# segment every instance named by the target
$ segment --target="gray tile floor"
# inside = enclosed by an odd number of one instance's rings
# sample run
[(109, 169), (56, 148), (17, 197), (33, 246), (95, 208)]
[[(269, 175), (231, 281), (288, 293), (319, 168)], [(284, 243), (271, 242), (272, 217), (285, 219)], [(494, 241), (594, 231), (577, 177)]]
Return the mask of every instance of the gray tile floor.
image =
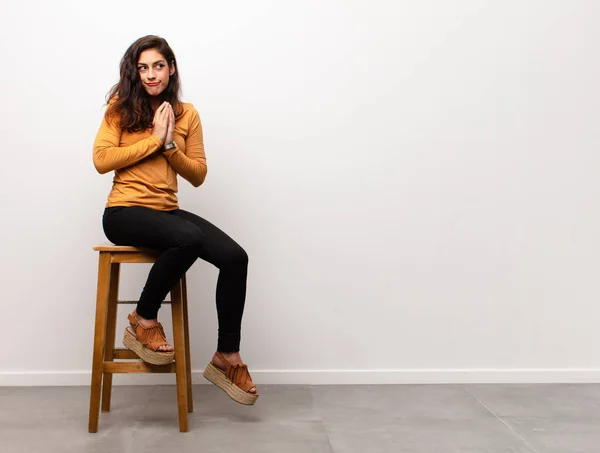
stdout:
[(87, 434), (89, 391), (88, 387), (0, 387), (0, 453), (39, 452), (49, 453), (84, 452), (175, 452), (322, 453), (377, 453), (390, 452), (432, 453), (479, 452), (600, 453), (600, 384), (521, 384), (513, 385), (283, 386), (259, 386), (261, 395), (255, 407), (237, 405), (216, 387), (208, 385), (194, 386), (195, 413), (190, 414), (190, 433), (178, 433), (174, 386), (114, 386), (112, 413), (101, 414), (98, 434)]

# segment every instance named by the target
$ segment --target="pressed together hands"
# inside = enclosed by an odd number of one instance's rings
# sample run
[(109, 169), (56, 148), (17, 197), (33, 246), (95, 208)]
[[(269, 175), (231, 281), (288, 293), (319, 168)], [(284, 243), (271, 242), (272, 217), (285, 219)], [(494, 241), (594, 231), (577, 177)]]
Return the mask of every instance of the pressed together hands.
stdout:
[(156, 110), (153, 121), (153, 134), (160, 139), (162, 144), (171, 143), (174, 138), (174, 131), (175, 117), (172, 106), (169, 102), (165, 101)]

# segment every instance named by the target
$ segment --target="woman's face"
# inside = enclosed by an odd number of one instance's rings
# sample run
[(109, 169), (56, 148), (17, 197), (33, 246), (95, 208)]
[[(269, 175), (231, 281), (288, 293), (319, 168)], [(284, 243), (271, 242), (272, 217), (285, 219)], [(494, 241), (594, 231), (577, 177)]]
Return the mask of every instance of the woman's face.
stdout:
[(175, 71), (174, 67), (170, 69), (164, 56), (155, 49), (149, 49), (142, 52), (137, 63), (137, 68), (140, 76), (141, 82), (149, 96), (157, 96), (165, 90), (169, 82), (169, 78)]

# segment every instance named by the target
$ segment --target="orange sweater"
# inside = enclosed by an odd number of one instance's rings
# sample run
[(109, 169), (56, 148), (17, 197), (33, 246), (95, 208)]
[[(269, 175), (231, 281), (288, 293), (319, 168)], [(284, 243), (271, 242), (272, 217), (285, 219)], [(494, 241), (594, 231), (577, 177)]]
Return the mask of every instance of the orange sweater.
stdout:
[(177, 193), (178, 189), (177, 173), (197, 188), (205, 180), (207, 169), (204, 149), (202, 128), (198, 112), (191, 103), (183, 103), (184, 113), (176, 120), (174, 132), (175, 148), (162, 152), (160, 140), (152, 134), (152, 128), (136, 133), (130, 133), (122, 129), (114, 122), (103, 119), (95, 140), (93, 150), (93, 161), (98, 172), (103, 174), (114, 170), (113, 184), (106, 207), (117, 206), (143, 206), (164, 211), (178, 209)]

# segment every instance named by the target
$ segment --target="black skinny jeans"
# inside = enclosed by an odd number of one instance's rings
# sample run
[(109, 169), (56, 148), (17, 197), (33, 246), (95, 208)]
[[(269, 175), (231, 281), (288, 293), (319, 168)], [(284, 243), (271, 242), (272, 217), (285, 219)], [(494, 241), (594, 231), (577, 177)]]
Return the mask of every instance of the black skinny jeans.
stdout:
[(219, 328), (217, 350), (221, 352), (239, 352), (242, 317), (245, 303), (248, 259), (248, 255), (235, 241), (215, 226), (198, 216), (180, 209), (172, 211), (160, 211), (144, 207), (125, 207), (117, 206), (104, 209), (103, 228), (108, 239), (115, 244), (150, 248), (162, 252), (151, 269), (136, 310), (139, 315), (147, 319), (155, 319), (162, 302), (173, 287), (199, 257), (220, 269), (216, 291), (216, 303)]

